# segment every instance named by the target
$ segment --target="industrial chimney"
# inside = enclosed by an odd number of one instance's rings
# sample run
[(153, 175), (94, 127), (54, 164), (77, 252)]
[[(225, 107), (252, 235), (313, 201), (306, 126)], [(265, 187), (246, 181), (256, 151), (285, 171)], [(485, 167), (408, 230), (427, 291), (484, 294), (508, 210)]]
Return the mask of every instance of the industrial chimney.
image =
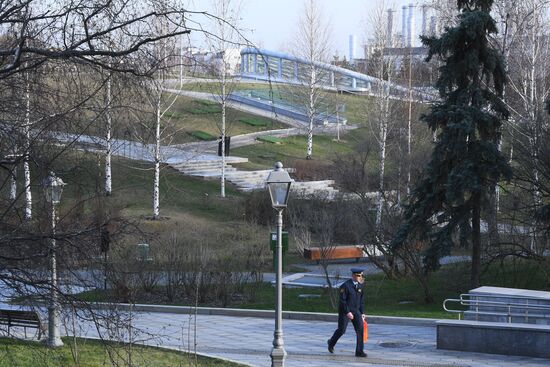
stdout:
[(401, 33), (402, 39), (402, 43), (403, 47), (405, 47), (407, 43), (407, 6), (403, 6), (402, 9), (402, 29)]
[(414, 4), (410, 2), (409, 6), (408, 23), (407, 42), (407, 46), (410, 47), (414, 47), (415, 41), (415, 25), (414, 8)]
[(393, 47), (392, 43), (393, 35), (392, 33), (393, 29), (393, 13), (392, 9), (388, 9), (387, 12), (388, 19), (387, 20), (387, 24), (386, 43), (386, 47)]
[(422, 5), (422, 31), (421, 35), (425, 36), (426, 34), (427, 36), (427, 20), (428, 22), (427, 16), (428, 8), (426, 4)]
[(431, 16), (430, 21), (430, 36), (436, 36), (437, 31), (436, 26), (436, 18), (435, 16)]

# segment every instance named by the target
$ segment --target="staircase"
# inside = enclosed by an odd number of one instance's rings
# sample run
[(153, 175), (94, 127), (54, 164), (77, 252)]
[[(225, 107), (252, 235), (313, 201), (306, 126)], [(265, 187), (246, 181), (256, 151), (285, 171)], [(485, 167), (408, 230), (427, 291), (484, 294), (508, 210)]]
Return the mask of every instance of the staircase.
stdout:
[(463, 312), (463, 316), (464, 320), (470, 320), (491, 322), (512, 323), (524, 323), (550, 326), (550, 292), (484, 286), (470, 291), (468, 295), (469, 308)]
[[(459, 313), (459, 320), (441, 320), (436, 322), (437, 330), (437, 348), (462, 351), (550, 358), (550, 296), (550, 292), (494, 287), (479, 287), (455, 299), (444, 300), (443, 307), (447, 312)], [(454, 303), (466, 309), (449, 309), (447, 304)]]
[[(264, 189), (266, 180), (272, 169), (250, 171), (240, 170), (232, 166), (232, 164), (248, 162), (247, 158), (231, 157), (226, 157), (225, 172), (225, 176), (227, 181), (235, 185), (237, 189), (244, 192)], [(191, 160), (187, 162), (169, 164), (175, 169), (184, 174), (204, 178), (216, 178), (221, 176), (221, 158)], [(296, 196), (305, 197), (314, 195), (324, 197), (328, 199), (334, 199), (339, 192), (332, 187), (334, 180), (320, 180), (318, 181), (306, 181), (294, 182), (291, 187), (292, 194)]]

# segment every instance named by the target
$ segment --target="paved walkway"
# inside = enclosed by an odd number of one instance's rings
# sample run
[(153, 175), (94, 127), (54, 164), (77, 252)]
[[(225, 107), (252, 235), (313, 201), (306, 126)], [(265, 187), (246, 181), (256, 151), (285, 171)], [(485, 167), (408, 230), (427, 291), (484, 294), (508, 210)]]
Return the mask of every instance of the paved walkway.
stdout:
[[(369, 324), (369, 339), (367, 345), (368, 359), (354, 357), (354, 336), (352, 328), (345, 334), (337, 345), (334, 354), (327, 353), (326, 341), (336, 327), (336, 322), (293, 320), (284, 319), (283, 325), (285, 348), (288, 354), (285, 367), (329, 367), (374, 365), (375, 366), (477, 366), (511, 367), (522, 366), (549, 366), (550, 360), (544, 359), (439, 350), (436, 349), (436, 331), (434, 327), (376, 324)], [(196, 319), (196, 349), (198, 353), (220, 358), (224, 358), (253, 366), (270, 367), (270, 353), (272, 346), (274, 323), (273, 319), (254, 317), (239, 317), (212, 315), (198, 315)], [(139, 313), (134, 313), (136, 328), (145, 331), (136, 336), (137, 340), (146, 344), (176, 349), (193, 350), (195, 336), (193, 332), (195, 325), (193, 318), (185, 314), (163, 313)], [(94, 336), (98, 333), (91, 327), (83, 333), (88, 336)]]

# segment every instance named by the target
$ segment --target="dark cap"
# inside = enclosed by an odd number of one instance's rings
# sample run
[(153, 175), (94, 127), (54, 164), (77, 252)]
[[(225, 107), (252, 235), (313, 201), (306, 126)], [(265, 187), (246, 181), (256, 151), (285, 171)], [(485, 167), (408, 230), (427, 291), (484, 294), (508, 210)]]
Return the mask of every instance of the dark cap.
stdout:
[(359, 274), (363, 273), (364, 270), (361, 268), (351, 268), (351, 272), (354, 274)]

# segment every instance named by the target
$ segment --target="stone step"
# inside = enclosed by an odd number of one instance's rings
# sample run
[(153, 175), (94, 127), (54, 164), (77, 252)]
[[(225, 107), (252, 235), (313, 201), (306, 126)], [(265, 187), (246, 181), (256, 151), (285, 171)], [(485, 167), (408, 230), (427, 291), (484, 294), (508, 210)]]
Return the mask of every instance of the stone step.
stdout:
[(259, 171), (238, 171), (231, 173), (231, 177), (236, 179), (257, 178), (262, 178), (265, 180), (271, 171), (272, 170), (263, 170)]
[[(544, 325), (550, 325), (550, 315), (536, 312), (532, 311), (527, 313), (527, 314), (519, 312), (517, 311), (512, 311), (510, 315), (494, 315), (489, 311), (484, 311), (481, 313), (477, 313), (473, 311), (464, 311), (464, 320), (481, 321), (485, 322), (512, 323), (522, 323)], [(499, 310), (498, 313), (502, 313)], [(482, 313), (487, 312), (488, 314)]]
[(550, 358), (550, 328), (544, 325), (536, 325), (521, 323), (503, 323), (461, 320), (440, 320), (436, 322), (437, 337), (436, 335), (437, 349), (446, 349), (456, 351), (461, 351), (507, 355), (508, 359), (510, 355), (527, 356), (542, 358)]
[(550, 325), (550, 292), (496, 287), (483, 286), (470, 291), (468, 294), (469, 309), (464, 312), (464, 317), (473, 320), (496, 322), (528, 323)]
[(318, 187), (334, 185), (334, 181), (332, 180), (321, 180), (319, 181), (307, 181), (295, 182), (291, 185), (297, 188)]
[[(236, 186), (238, 190), (245, 192), (256, 190), (264, 190), (266, 187), (266, 181), (271, 169), (248, 171), (240, 170), (230, 165), (231, 161), (226, 162), (225, 170), (226, 180)], [(221, 177), (220, 159), (200, 159), (198, 160), (171, 164), (172, 167), (185, 174), (198, 177), (209, 178)], [(317, 181), (302, 181), (294, 182), (291, 188), (292, 194), (298, 196), (319, 195), (323, 195), (332, 199), (339, 191), (330, 186), (334, 184), (334, 180), (319, 180)], [(248, 161), (238, 157), (234, 157), (239, 159), (234, 163), (239, 163)], [(294, 168), (285, 169), (290, 172), (294, 172)]]
[[(212, 159), (204, 159), (190, 160), (182, 162), (176, 163), (170, 163), (173, 167), (177, 168), (182, 167), (194, 167), (201, 166), (206, 167), (210, 166), (215, 167), (221, 165), (221, 157), (217, 157)], [(228, 165), (248, 162), (248, 158), (234, 157), (228, 156), (230, 157), (226, 157), (225, 163)]]
[[(221, 162), (217, 161), (213, 162), (208, 162), (192, 164), (184, 163), (176, 165), (171, 165), (175, 168), (181, 170), (206, 169), (211, 168), (213, 169), (221, 167)], [(229, 165), (227, 162), (225, 166)]]
[[(219, 167), (196, 167), (198, 168), (193, 168), (179, 169), (180, 172), (191, 175), (205, 173), (213, 173), (217, 172), (221, 175), (221, 168)], [(228, 165), (224, 167), (226, 172), (231, 172), (236, 171), (236, 168)]]
[(253, 177), (245, 177), (239, 178), (241, 177), (235, 178), (227, 178), (229, 179), (233, 182), (236, 183), (240, 183), (247, 184), (245, 183), (256, 184), (265, 184), (266, 180), (266, 178), (262, 177), (257, 177), (251, 176)]
[[(310, 187), (306, 186), (299, 187), (291, 186), (291, 192), (296, 195), (311, 195), (316, 194), (321, 192), (325, 194), (333, 195), (339, 193), (339, 191), (329, 186), (315, 185)], [(265, 189), (265, 181), (261, 181), (254, 184), (255, 183), (249, 182), (251, 183), (240, 182), (236, 183), (232, 181), (232, 183), (236, 184), (241, 191), (250, 191), (254, 190)]]

